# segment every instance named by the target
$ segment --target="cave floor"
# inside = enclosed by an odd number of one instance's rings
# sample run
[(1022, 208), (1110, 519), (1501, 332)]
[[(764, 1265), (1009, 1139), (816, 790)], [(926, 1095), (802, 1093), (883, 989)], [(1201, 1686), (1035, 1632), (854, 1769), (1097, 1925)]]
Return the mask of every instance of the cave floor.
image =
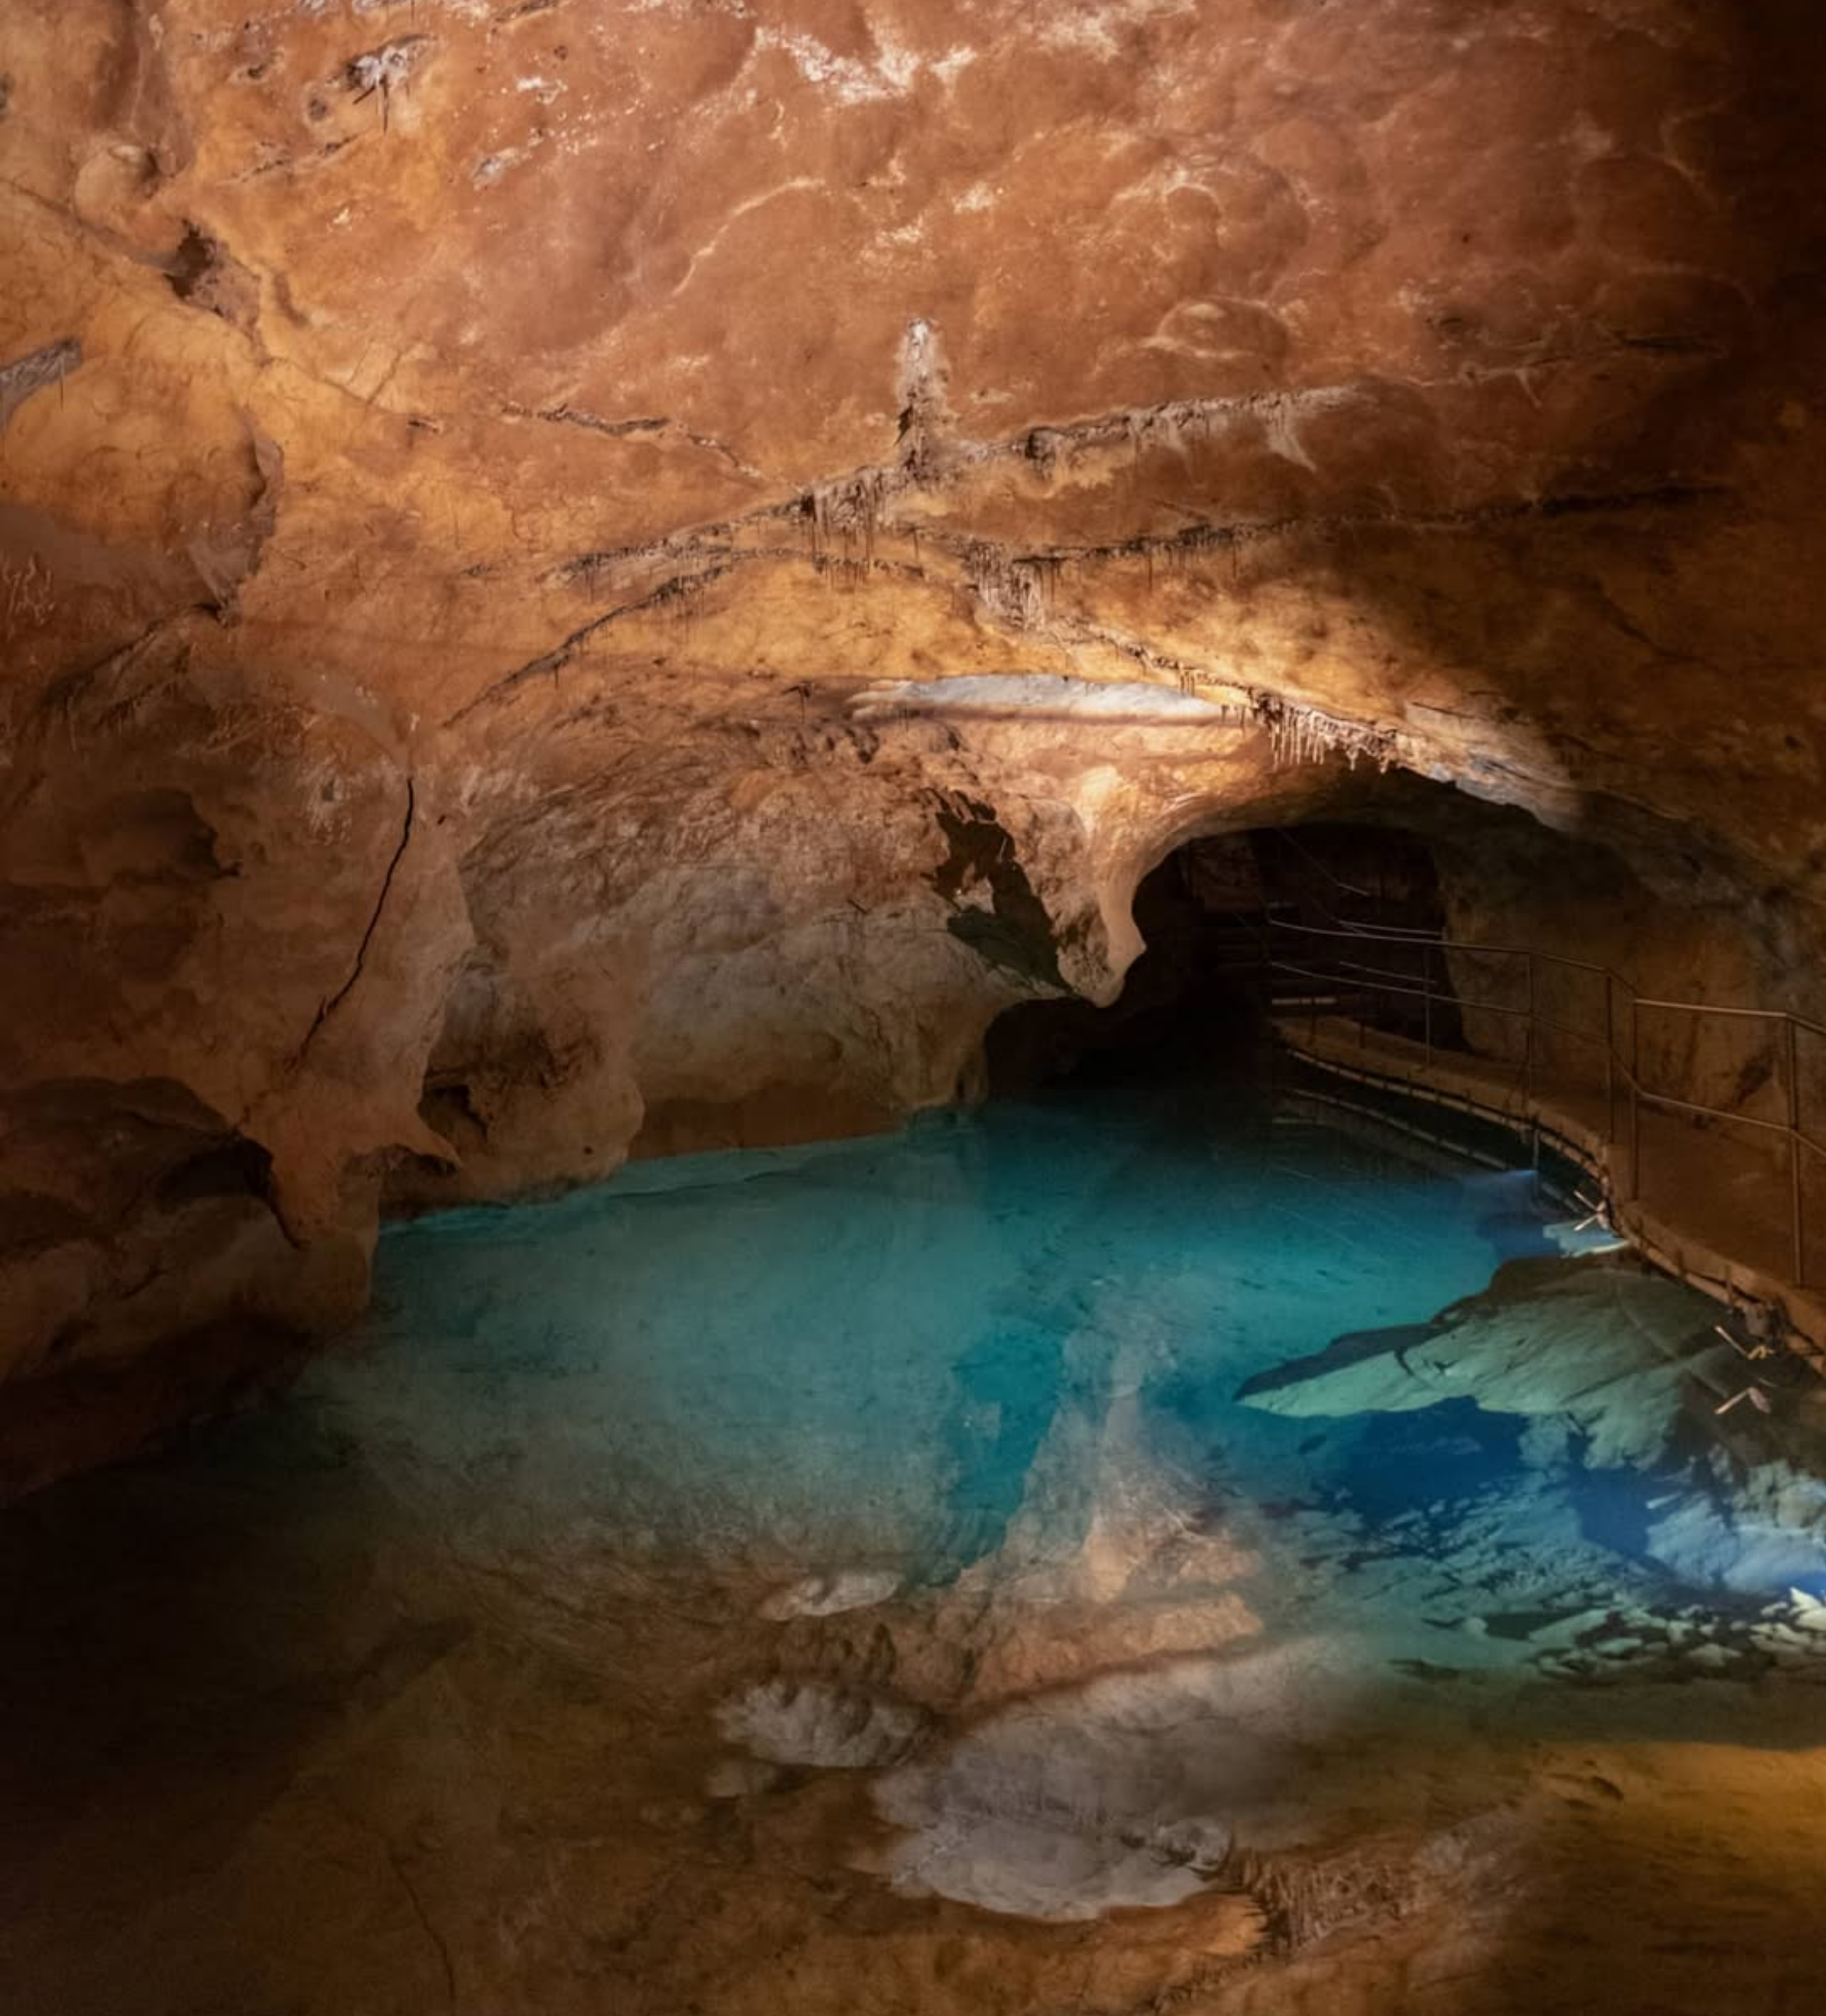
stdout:
[(1101, 1090), (932, 1121), (891, 1140), (650, 1165), (559, 1204), (429, 1219), (388, 1235), (369, 1330), (276, 1405), (147, 1460), (49, 1490), (1, 1519), (0, 1973), (9, 2008), (121, 2016), (686, 2016), (1024, 2011), (1798, 2012), (1817, 2007), (1818, 1850), (1826, 1810), (1826, 1552), (1807, 1420), (1720, 1424), (1692, 1397), (1718, 1370), (1708, 1305), (1615, 1256), (1565, 1257), (1524, 1177), (1433, 1169), (1246, 1106), (1219, 1087)]

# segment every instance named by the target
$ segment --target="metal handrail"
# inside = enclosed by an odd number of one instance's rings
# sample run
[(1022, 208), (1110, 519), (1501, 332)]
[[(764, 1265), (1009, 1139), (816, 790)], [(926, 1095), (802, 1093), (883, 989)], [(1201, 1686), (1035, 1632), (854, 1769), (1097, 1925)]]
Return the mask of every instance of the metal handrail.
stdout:
[(1308, 848), (1294, 838), (1284, 828), (1273, 829), (1280, 842), (1315, 869), (1335, 887), (1346, 894), (1374, 900), (1374, 892), (1345, 881)]
[[(1538, 1026), (1582, 1042), (1601, 1046), (1603, 1037), (1547, 1017), (1536, 1010), (1492, 1001), (1481, 1000), (1412, 985), (1408, 976), (1390, 974), (1385, 969), (1363, 967), (1355, 962), (1342, 962), (1349, 974), (1363, 976), (1378, 981), (1374, 992), (1404, 994), (1414, 998), (1440, 1001), (1457, 1007), (1532, 1021)], [(1276, 970), (1338, 986), (1349, 987), (1351, 981), (1339, 974), (1316, 970), (1277, 958), (1268, 963)]]
[[(1269, 916), (1266, 928), (1305, 938), (1348, 941), (1355, 948), (1367, 940), (1424, 953), (1418, 976), (1340, 956), (1338, 971), (1324, 970), (1270, 953), (1269, 937), (1262, 937), (1263, 962), (1268, 967), (1359, 995), (1398, 994), (1422, 1001), (1424, 1048), (1429, 1067), (1434, 1047), (1432, 1010), (1435, 1001), (1457, 1010), (1496, 1014), (1525, 1023), (1526, 1033), (1522, 1074), (1524, 1087), (1532, 1093), (1538, 1030), (1600, 1048), (1604, 1060), (1607, 1114), (1605, 1147), (1618, 1139), (1619, 1090), (1627, 1093), (1630, 1110), (1630, 1197), (1643, 1195), (1641, 1112), (1644, 1107), (1783, 1136), (1788, 1143), (1793, 1281), (1804, 1287), (1806, 1273), (1806, 1207), (1801, 1150), (1826, 1161), (1826, 1147), (1802, 1124), (1797, 1042), (1801, 1031), (1826, 1039), (1826, 1027), (1789, 1012), (1638, 996), (1628, 980), (1608, 967), (1529, 948), (1417, 934), (1400, 927), (1295, 923)], [(1785, 1039), (1785, 1065), (1777, 1082), (1785, 1084), (1788, 1114), (1781, 1121), (1651, 1089), (1640, 1078), (1641, 1013), (1644, 1010), (1780, 1024)], [(1433, 951), (1523, 959), (1528, 977), (1526, 1005), (1464, 998), (1434, 983)], [(1541, 1012), (1535, 976), (1540, 962), (1604, 981), (1605, 1031), (1582, 1029)], [(1626, 1056), (1618, 1040), (1615, 1009), (1619, 988), (1629, 1010), (1630, 1047)]]
[(1421, 945), (1445, 951), (1511, 956), (1605, 977), (1625, 990), (1635, 1006), (1648, 1009), (1779, 1021), (1826, 1039), (1826, 1025), (1788, 1011), (1695, 1003), (1636, 995), (1629, 979), (1608, 967), (1532, 948), (1446, 938), (1443, 934), (1414, 933), (1406, 927), (1348, 924), (1336, 920), (1331, 927), (1304, 925), (1270, 916), (1268, 922), (1275, 929), (1311, 936), (1356, 940), (1368, 938), (1406, 946)]

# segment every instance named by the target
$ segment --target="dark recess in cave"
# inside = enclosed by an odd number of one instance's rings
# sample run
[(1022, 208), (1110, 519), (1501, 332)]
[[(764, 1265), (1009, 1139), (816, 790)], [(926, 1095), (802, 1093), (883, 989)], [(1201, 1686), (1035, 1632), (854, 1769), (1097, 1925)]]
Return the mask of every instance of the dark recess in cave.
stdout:
[[(1432, 850), (1414, 834), (1388, 827), (1328, 823), (1196, 838), (1177, 848), (1142, 880), (1133, 900), (1134, 920), (1145, 942), (1115, 1003), (1101, 1009), (1075, 997), (1020, 1003), (996, 1019), (985, 1042), (991, 1096), (1018, 1096), (1047, 1085), (1250, 1075), (1262, 1069), (1262, 1039), (1269, 1010), (1310, 1003), (1316, 1012), (1360, 1013), (1373, 1025), (1417, 1035), (1425, 1014), (1419, 993), (1421, 958), (1396, 941), (1352, 945), (1352, 931), (1440, 932), (1445, 920)], [(1443, 1046), (1461, 1041), (1456, 1013), (1435, 999), (1432, 1037)], [(1365, 973), (1362, 991), (1341, 992), (1331, 976)], [(1444, 965), (1434, 960), (1435, 986), (1443, 984)]]

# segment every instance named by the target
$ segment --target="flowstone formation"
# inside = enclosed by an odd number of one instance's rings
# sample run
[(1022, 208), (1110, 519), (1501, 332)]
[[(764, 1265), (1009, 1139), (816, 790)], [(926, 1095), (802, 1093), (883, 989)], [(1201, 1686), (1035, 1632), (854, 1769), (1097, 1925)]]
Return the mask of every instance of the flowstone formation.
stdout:
[(1552, 0), (1494, 10), (1461, 0), (1125, 0), (1059, 12), (1007, 4), (579, 4), (578, 0), (14, 0), (0, 24), (0, 638), (5, 724), (0, 777), (0, 1371), (31, 1394), (31, 1459), (0, 1449), (7, 1489), (75, 1458), (45, 1422), (167, 1418), (358, 1311), (380, 1210), (573, 1184), (638, 1154), (866, 1129), (973, 1091), (985, 1026), (1011, 1003), (1062, 991), (1107, 1000), (1138, 948), (1127, 905), (1140, 874), (1189, 833), (1334, 814), (1387, 769), (1421, 772), (1615, 851), (1651, 893), (1689, 906), (1659, 934), (1664, 957), (1728, 943), (1712, 983), (1798, 1005), (1820, 902), (1817, 715), (1825, 82), (1800, 0)]

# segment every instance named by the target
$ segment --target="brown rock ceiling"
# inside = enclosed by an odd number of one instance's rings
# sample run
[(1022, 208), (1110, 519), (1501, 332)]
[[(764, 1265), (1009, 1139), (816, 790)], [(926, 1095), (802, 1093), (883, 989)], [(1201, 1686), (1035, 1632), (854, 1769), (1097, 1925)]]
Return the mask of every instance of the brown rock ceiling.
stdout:
[(968, 1086), (986, 1023), (1009, 1003), (1061, 985), (1107, 998), (1136, 947), (1127, 902), (1139, 874), (1180, 837), (1372, 801), (1382, 765), (1450, 780), (1617, 854), (1680, 913), (1641, 959), (1702, 967), (1686, 984), (1813, 1003), (1826, 826), (1820, 806), (1825, 66), (1800, 0), (1119, 0), (1074, 8), (1002, 0), (10, 0), (0, 23), (0, 639), (6, 728), (0, 785), (0, 1364), (104, 1377), (157, 1341), (176, 1384), (249, 1324), (329, 1330), (359, 1306), (381, 1197), (489, 1197), (578, 1179), (643, 1151), (875, 1124)]

